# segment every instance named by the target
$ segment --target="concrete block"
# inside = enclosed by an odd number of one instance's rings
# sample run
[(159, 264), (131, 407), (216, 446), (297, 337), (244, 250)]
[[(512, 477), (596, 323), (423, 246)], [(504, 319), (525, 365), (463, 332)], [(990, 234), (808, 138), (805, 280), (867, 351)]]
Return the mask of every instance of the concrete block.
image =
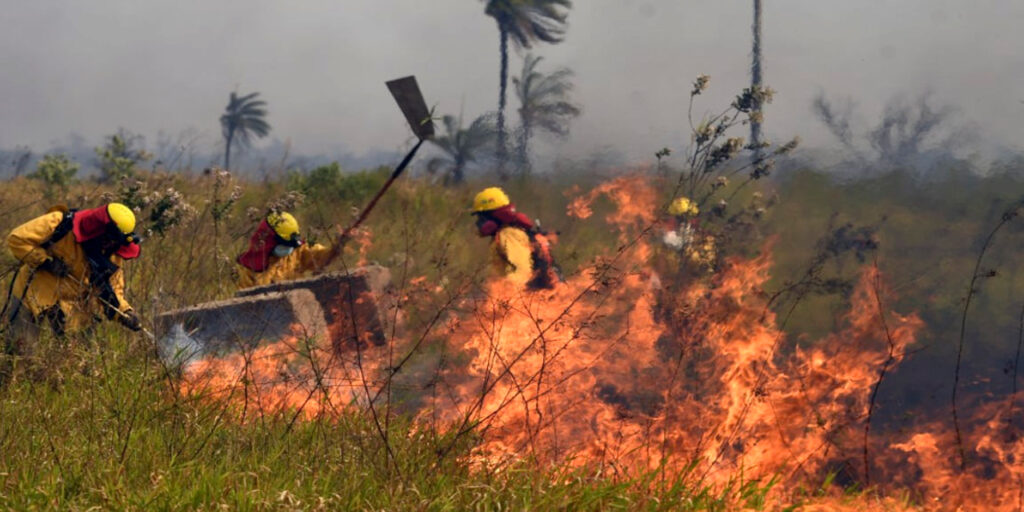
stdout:
[(280, 340), (290, 336), (313, 338), (325, 336), (328, 332), (324, 312), (312, 291), (305, 289), (295, 289), (286, 291), (263, 293), (231, 299), (205, 303), (160, 314), (156, 319), (157, 331), (162, 340), (161, 349), (165, 358), (184, 357), (189, 359), (202, 354), (220, 354), (258, 345), (263, 342)]
[(390, 272), (384, 267), (372, 265), (355, 269), (350, 272), (333, 272), (310, 278), (288, 281), (239, 291), (236, 296), (242, 298), (263, 294), (289, 292), (295, 290), (309, 290), (315, 297), (324, 314), (328, 330), (335, 347), (341, 350), (355, 349), (357, 343), (383, 345), (386, 341), (387, 313), (390, 309)]

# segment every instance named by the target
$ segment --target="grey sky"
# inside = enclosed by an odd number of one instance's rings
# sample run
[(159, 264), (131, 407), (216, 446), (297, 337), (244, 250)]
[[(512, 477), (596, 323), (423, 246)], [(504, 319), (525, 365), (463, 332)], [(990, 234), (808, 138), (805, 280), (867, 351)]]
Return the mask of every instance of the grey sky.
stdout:
[[(202, 130), (204, 150), (213, 150), (219, 135), (217, 119), (231, 90), (260, 91), (268, 103), (274, 138), (291, 139), (297, 152), (391, 150), (407, 141), (407, 129), (382, 82), (406, 74), (416, 74), (428, 98), (443, 114), (464, 110), (468, 118), (497, 106), (498, 44), (497, 29), (476, 0), (106, 0), (100, 1), (0, 0), (0, 94), (0, 148), (26, 143), (39, 150), (75, 131), (93, 141), (121, 126), (145, 134), (151, 142), (159, 129), (174, 134), (190, 127)], [(1024, 3), (1017, 0), (922, 0), (800, 1), (764, 0), (766, 82), (779, 92), (767, 112), (766, 132), (779, 138), (799, 135), (812, 144), (829, 142), (810, 112), (810, 101), (819, 90), (856, 99), (867, 122), (891, 95), (931, 89), (937, 101), (954, 104), (984, 139), (1017, 148), (1024, 111)], [(701, 72), (712, 76), (712, 93), (698, 105), (698, 112), (720, 107), (748, 81), (751, 2), (726, 0), (575, 0), (567, 39), (562, 45), (538, 47), (547, 66), (567, 65), (577, 73), (577, 98), (585, 110), (559, 151), (580, 156), (602, 146), (613, 146), (633, 160), (648, 159), (658, 147), (684, 144), (688, 137), (684, 114), (691, 80)], [(520, 57), (512, 56), (511, 73), (519, 69)]]

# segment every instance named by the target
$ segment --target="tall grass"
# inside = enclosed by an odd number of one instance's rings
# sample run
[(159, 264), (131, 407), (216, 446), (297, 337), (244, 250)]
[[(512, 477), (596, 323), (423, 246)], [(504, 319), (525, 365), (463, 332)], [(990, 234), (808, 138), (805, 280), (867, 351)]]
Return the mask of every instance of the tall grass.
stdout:
[(0, 392), (0, 508), (13, 509), (215, 510), (315, 509), (330, 510), (497, 510), (501, 509), (648, 510), (720, 510), (737, 501), (762, 504), (766, 483), (746, 482), (725, 490), (695, 489), (674, 482), (651, 487), (649, 479), (613, 480), (590, 471), (555, 468), (540, 470), (526, 461), (500, 470), (472, 469), (467, 460), (473, 445), (469, 437), (449, 456), (439, 458), (436, 448), (449, 440), (401, 422), (390, 430), (388, 442), (396, 457), (388, 458), (382, 439), (365, 416), (355, 413), (337, 418), (290, 424), (287, 413), (242, 423), (223, 415), (222, 403), (186, 399), (172, 392), (161, 366), (153, 360), (151, 348), (140, 340), (105, 328), (91, 338), (102, 346), (75, 339), (68, 344), (45, 339), (36, 356), (45, 368), (26, 368)]
[[(474, 462), (474, 439), (466, 436), (442, 457), (436, 448), (453, 444), (440, 433), (414, 426), (398, 414), (382, 435), (370, 418), (354, 411), (339, 418), (293, 423), (287, 414), (240, 421), (226, 414), (222, 402), (191, 399), (176, 392), (174, 375), (156, 357), (152, 344), (111, 324), (63, 341), (46, 338), (14, 364), (13, 378), (0, 388), (0, 509), (289, 509), (462, 510), (466, 509), (715, 510), (782, 507), (766, 498), (773, 481), (738, 481), (725, 489), (702, 488), (645, 475), (609, 477), (595, 468), (543, 467), (529, 461), (491, 469)], [(173, 187), (196, 211), (177, 224), (150, 234), (140, 259), (128, 265), (129, 298), (145, 319), (161, 311), (230, 295), (233, 291), (233, 261), (268, 205), (284, 206), (299, 217), (306, 237), (328, 243), (386, 176), (387, 170), (372, 170), (353, 176), (322, 172), (313, 185), (297, 176), (257, 182), (216, 175), (146, 175), (136, 187), (75, 184), (64, 201), (72, 207), (92, 207), (108, 200), (154, 196), (142, 208), (141, 228), (146, 229), (155, 201)], [(922, 310), (937, 345), (962, 288), (960, 267), (970, 267), (974, 242), (994, 210), (987, 205), (1021, 188), (1020, 180), (992, 177), (970, 197), (961, 197), (960, 188), (900, 183), (898, 175), (859, 183), (840, 183), (807, 171), (763, 191), (778, 195), (780, 204), (766, 214), (762, 230), (778, 236), (774, 288), (799, 274), (834, 211), (843, 212), (830, 222), (880, 223), (880, 266), (893, 276), (907, 308)], [(448, 296), (479, 284), (487, 275), (487, 241), (476, 238), (466, 208), (481, 182), (445, 189), (423, 181), (407, 180), (397, 185), (368, 220), (370, 236), (352, 241), (338, 267), (351, 267), (363, 260), (387, 265), (399, 290), (408, 290), (419, 276), (442, 290), (407, 302), (403, 328), (410, 333), (424, 332)], [(562, 233), (555, 253), (568, 274), (619, 243), (601, 220), (612, 205), (598, 201), (590, 221), (571, 221), (564, 214), (572, 190), (587, 190), (597, 179), (576, 176), (532, 179), (507, 187), (518, 208)], [(0, 185), (0, 233), (44, 212), (48, 204), (40, 183), (20, 178)], [(977, 298), (979, 307), (995, 316), (983, 325), (996, 331), (1014, 322), (1018, 303), (1004, 320), (1001, 307), (1020, 299), (1024, 276), (1018, 268), (1007, 268), (1005, 276)], [(839, 293), (811, 297), (786, 328), (795, 334), (829, 331), (846, 298)], [(912, 400), (911, 376), (897, 373), (886, 380), (891, 400)], [(1005, 264), (1020, 247), (1020, 238), (993, 251), (994, 265)], [(422, 355), (458, 364), (458, 354), (441, 354), (440, 344), (425, 343)], [(5, 250), (0, 257), (3, 292), (16, 263)], [(854, 274), (853, 262), (828, 262), (836, 277)], [(416, 389), (398, 390), (398, 399), (416, 401)], [(792, 497), (794, 505), (817, 494), (813, 490)], [(922, 355), (924, 361), (940, 360), (944, 351)], [(949, 242), (939, 252), (933, 248), (937, 236)]]

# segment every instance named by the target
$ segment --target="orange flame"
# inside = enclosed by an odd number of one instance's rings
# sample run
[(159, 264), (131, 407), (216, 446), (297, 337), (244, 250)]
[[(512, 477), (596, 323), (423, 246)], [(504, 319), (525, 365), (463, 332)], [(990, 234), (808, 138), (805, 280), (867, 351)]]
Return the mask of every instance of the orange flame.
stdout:
[(345, 249), (347, 253), (355, 252), (358, 258), (354, 266), (359, 267), (364, 266), (368, 264), (367, 256), (373, 245), (372, 242), (373, 236), (370, 228), (365, 226), (355, 230), (350, 234), (352, 242), (358, 246), (357, 250), (352, 249), (353, 245), (349, 244)]
[(241, 420), (286, 414), (308, 419), (325, 415), (335, 416), (353, 404), (366, 404), (366, 386), (375, 387), (379, 384), (372, 381), (377, 370), (375, 364), (349, 354), (341, 354), (325, 341), (305, 336), (301, 326), (292, 326), (293, 335), (278, 341), (267, 342), (220, 357), (207, 357), (191, 363), (185, 368), (180, 391), (187, 395), (220, 402), (236, 413)]
[[(618, 230), (620, 245), (556, 289), (528, 292), (505, 280), (488, 283), (485, 296), (469, 299), (444, 321), (450, 344), (469, 359), (462, 365), (448, 365), (418, 418), (423, 425), (480, 434), (479, 463), (491, 465), (529, 457), (544, 463), (599, 467), (603, 474), (626, 478), (653, 470), (697, 484), (727, 485), (737, 478), (780, 478), (773, 495), (781, 505), (799, 489), (816, 488), (829, 472), (841, 472), (845, 480), (871, 486), (872, 492), (853, 502), (836, 494), (811, 500), (806, 510), (902, 509), (901, 493), (928, 510), (1011, 510), (1024, 503), (1024, 439), (1016, 433), (1022, 421), (1019, 399), (977, 407), (962, 436), (967, 465), (961, 468), (957, 442), (947, 421), (926, 423), (901, 433), (871, 430), (876, 390), (885, 376), (905, 358), (924, 322), (916, 315), (891, 312), (893, 297), (877, 267), (863, 269), (839, 331), (809, 344), (788, 341), (762, 290), (771, 268), (771, 243), (755, 259), (730, 259), (709, 279), (690, 278), (680, 286), (663, 286), (653, 267), (652, 227), (657, 221), (658, 191), (643, 177), (615, 179), (570, 202), (569, 215), (587, 219), (598, 196), (607, 195), (618, 208), (604, 219)], [(310, 418), (343, 404), (367, 402), (351, 389), (364, 385), (373, 369), (342, 359), (327, 380), (340, 384), (323, 391), (309, 385), (317, 378), (299, 365), (310, 351), (296, 349), (298, 338), (263, 345), (244, 358), (241, 354), (201, 362), (190, 369), (189, 392), (225, 388), (247, 410), (295, 410)], [(340, 358), (347, 352), (336, 347), (313, 350), (327, 358)]]
[[(893, 298), (876, 266), (863, 270), (841, 330), (806, 346), (788, 344), (761, 291), (771, 264), (770, 245), (754, 260), (731, 259), (711, 280), (693, 280), (677, 291), (661, 286), (648, 261), (652, 254), (646, 233), (655, 222), (656, 192), (643, 178), (619, 178), (571, 201), (568, 214), (581, 218), (591, 217), (593, 201), (604, 193), (618, 206), (605, 220), (619, 229), (622, 248), (556, 290), (526, 293), (505, 282), (492, 283), (470, 317), (460, 321), (450, 339), (473, 358), (465, 369), (449, 372), (450, 393), (441, 393), (427, 416), (456, 426), (475, 425), (483, 433), (482, 462), (493, 464), (528, 456), (549, 463), (599, 466), (603, 472), (628, 476), (653, 469), (723, 486), (738, 475), (783, 478), (777, 492), (817, 485), (830, 470), (846, 472), (845, 478), (874, 486), (879, 492), (909, 492), (928, 509), (1008, 509), (1019, 505), (1024, 487), (1024, 442), (1018, 437), (993, 435), (1006, 430), (1006, 413), (977, 413), (988, 420), (967, 435), (968, 451), (984, 470), (963, 471), (951, 462), (956, 449), (946, 424), (925, 425), (899, 442), (869, 429), (875, 391), (883, 375), (901, 362), (924, 323), (916, 314), (901, 315), (886, 308)], [(898, 498), (865, 498), (850, 507), (825, 496), (816, 506), (818, 510), (899, 508)]]

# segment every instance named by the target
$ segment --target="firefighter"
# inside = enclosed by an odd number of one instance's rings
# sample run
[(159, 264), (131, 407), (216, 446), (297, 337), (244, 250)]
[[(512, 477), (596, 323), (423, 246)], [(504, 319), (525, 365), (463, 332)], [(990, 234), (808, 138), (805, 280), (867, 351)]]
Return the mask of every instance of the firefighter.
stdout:
[(699, 273), (703, 273), (712, 269), (716, 256), (716, 250), (714, 237), (700, 229), (698, 220), (699, 208), (697, 204), (687, 197), (680, 197), (673, 200), (668, 207), (668, 213), (673, 217), (669, 228), (663, 236), (663, 241), (667, 246), (680, 253), (684, 267)]
[(22, 263), (10, 286), (9, 298), (4, 308), (6, 324), (14, 343), (8, 346), (9, 350), (39, 333), (39, 328), (45, 324), (59, 337), (88, 328), (103, 318), (117, 321), (133, 331), (142, 330), (141, 322), (124, 295), (125, 287), (122, 267), (125, 261), (137, 258), (141, 252), (134, 231), (136, 220), (132, 211), (121, 203), (112, 203), (96, 208), (81, 210), (70, 210), (63, 206), (55, 206), (47, 213), (15, 228), (6, 239), (12, 255)]
[(531, 289), (550, 289), (560, 278), (550, 250), (552, 236), (542, 231), (525, 215), (517, 211), (504, 191), (497, 187), (490, 187), (477, 194), (473, 200), (472, 213), (476, 218), (477, 233), (482, 237), (492, 237), (491, 248), (492, 264), (496, 271), (516, 284), (523, 285)]
[(340, 242), (329, 248), (319, 244), (308, 245), (300, 236), (298, 222), (291, 213), (271, 211), (260, 224), (251, 237), (247, 251), (238, 256), (238, 284), (240, 289), (282, 282), (303, 277), (305, 273), (321, 270), (340, 254), (342, 246)]

